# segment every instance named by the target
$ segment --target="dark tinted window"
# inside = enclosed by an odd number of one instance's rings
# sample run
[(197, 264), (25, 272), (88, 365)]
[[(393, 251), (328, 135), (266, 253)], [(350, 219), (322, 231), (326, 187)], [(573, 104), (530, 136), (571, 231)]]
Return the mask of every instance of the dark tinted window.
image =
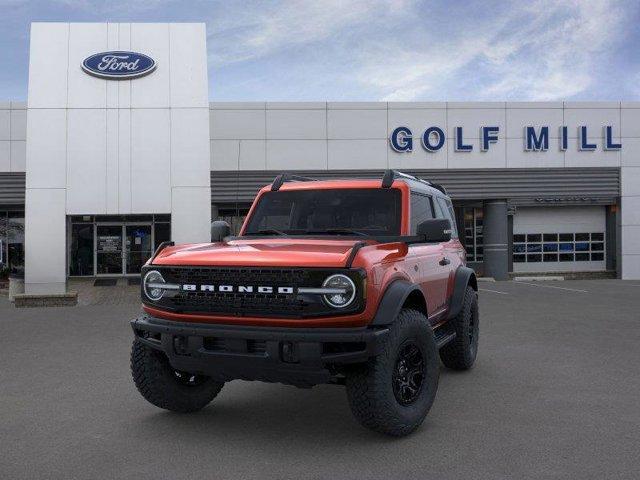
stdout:
[(434, 218), (434, 215), (430, 197), (428, 196), (416, 193), (411, 193), (411, 226), (410, 224), (411, 234), (415, 234), (417, 229), (417, 225), (425, 220)]
[(353, 230), (370, 235), (399, 235), (401, 218), (401, 192), (396, 189), (329, 189), (327, 190), (307, 190), (268, 192), (263, 195), (250, 219), (245, 232), (247, 235), (256, 234), (266, 230), (277, 230), (287, 234), (342, 233), (334, 230)]
[(94, 224), (72, 224), (70, 253), (71, 259), (69, 267), (69, 274), (76, 276), (85, 276), (94, 274)]
[(170, 223), (155, 223), (155, 241), (154, 250), (157, 249), (160, 244), (165, 241), (169, 241), (171, 239), (170, 228)]
[(437, 197), (437, 203), (439, 204), (442, 214), (442, 218), (446, 218), (450, 220), (452, 233), (451, 238), (457, 238), (458, 236), (454, 210), (451, 202), (440, 197)]

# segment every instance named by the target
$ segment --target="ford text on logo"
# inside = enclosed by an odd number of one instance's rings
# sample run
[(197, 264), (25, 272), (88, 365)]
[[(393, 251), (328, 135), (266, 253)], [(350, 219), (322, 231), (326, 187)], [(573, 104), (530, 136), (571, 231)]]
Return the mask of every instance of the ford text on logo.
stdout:
[(111, 79), (130, 79), (140, 77), (151, 73), (156, 67), (156, 63), (153, 59), (146, 55), (134, 52), (120, 51), (113, 51), (94, 54), (86, 58), (82, 63), (82, 68), (86, 73), (100, 78)]
[[(525, 125), (523, 135), (525, 151), (547, 151), (549, 147), (550, 130), (548, 126), (542, 126), (538, 128)], [(413, 148), (413, 132), (407, 127), (401, 126), (394, 129), (389, 138), (391, 148), (398, 152), (411, 152)], [(422, 147), (429, 152), (437, 152), (445, 145), (445, 132), (440, 127), (432, 126), (424, 131), (421, 137)], [(482, 126), (480, 130), (479, 138), (480, 142), (480, 150), (484, 152), (488, 151), (491, 144), (498, 142), (499, 126)], [(597, 149), (598, 145), (589, 133), (587, 126), (579, 126), (577, 130), (577, 148), (581, 151), (593, 151)], [(453, 127), (454, 147), (455, 152), (469, 152), (473, 150), (473, 145), (468, 142), (463, 132), (463, 127)], [(613, 126), (604, 126), (602, 130), (602, 150), (622, 150), (622, 144), (614, 141)], [(560, 126), (558, 132), (558, 147), (560, 151), (566, 151), (569, 144), (569, 132), (567, 126)]]

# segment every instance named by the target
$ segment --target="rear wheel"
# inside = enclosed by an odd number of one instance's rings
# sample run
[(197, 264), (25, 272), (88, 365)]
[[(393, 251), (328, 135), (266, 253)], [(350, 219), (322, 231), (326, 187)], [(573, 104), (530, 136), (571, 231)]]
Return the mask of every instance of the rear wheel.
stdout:
[(218, 394), (225, 383), (215, 381), (209, 377), (176, 370), (170, 364), (165, 354), (149, 347), (135, 339), (132, 347), (131, 358), (131, 369), (134, 382), (138, 390), (146, 400), (158, 407), (172, 411), (186, 413), (200, 410), (210, 403)]
[(401, 436), (409, 434), (419, 427), (432, 406), (438, 386), (439, 369), (436, 346), (433, 332), (426, 318), (421, 312), (411, 309), (402, 309), (396, 320), (391, 326), (389, 334), (384, 341), (381, 354), (369, 360), (366, 364), (356, 367), (347, 374), (346, 383), (347, 394), (352, 412), (361, 424), (370, 429), (393, 436)]
[(479, 335), (479, 314), (477, 293), (472, 287), (468, 286), (466, 290), (462, 309), (456, 317), (450, 321), (456, 333), (456, 338), (451, 342), (440, 349), (440, 357), (445, 366), (452, 369), (461, 370), (465, 370), (470, 369), (473, 365), (477, 356)]

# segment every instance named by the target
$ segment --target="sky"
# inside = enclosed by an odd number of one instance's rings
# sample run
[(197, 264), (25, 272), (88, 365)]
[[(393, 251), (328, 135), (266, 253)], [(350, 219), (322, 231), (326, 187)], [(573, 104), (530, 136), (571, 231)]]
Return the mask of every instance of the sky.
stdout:
[(103, 0), (58, 0), (46, 1), (0, 0), (0, 100), (26, 100), (28, 73), (29, 25), (31, 21), (114, 22), (205, 22), (207, 26), (210, 101), (467, 101), (640, 100), (640, 0), (630, 0), (428, 1), (398, 0), (237, 1)]

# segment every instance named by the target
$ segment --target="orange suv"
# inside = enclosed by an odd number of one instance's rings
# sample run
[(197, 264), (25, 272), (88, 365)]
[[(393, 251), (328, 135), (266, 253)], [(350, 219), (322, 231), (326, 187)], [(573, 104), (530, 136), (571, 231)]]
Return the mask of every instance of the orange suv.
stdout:
[(455, 369), (470, 369), (476, 359), (479, 321), (476, 275), (465, 264), (465, 251), (458, 238), (451, 201), (443, 187), (390, 169), (379, 179), (319, 181), (283, 173), (258, 193), (238, 236), (229, 236), (229, 226), (223, 222), (212, 222), (212, 243), (180, 245), (162, 244), (143, 268), (141, 287), (144, 314), (131, 322), (135, 336), (131, 357), (132, 376), (139, 391), (152, 404), (171, 411), (190, 412), (202, 409), (219, 393), (225, 382), (236, 379), (278, 382), (303, 387), (326, 383), (345, 385), (352, 412), (365, 427), (394, 436), (407, 435), (421, 424), (435, 399), (439, 370), (438, 354), (445, 366)]

